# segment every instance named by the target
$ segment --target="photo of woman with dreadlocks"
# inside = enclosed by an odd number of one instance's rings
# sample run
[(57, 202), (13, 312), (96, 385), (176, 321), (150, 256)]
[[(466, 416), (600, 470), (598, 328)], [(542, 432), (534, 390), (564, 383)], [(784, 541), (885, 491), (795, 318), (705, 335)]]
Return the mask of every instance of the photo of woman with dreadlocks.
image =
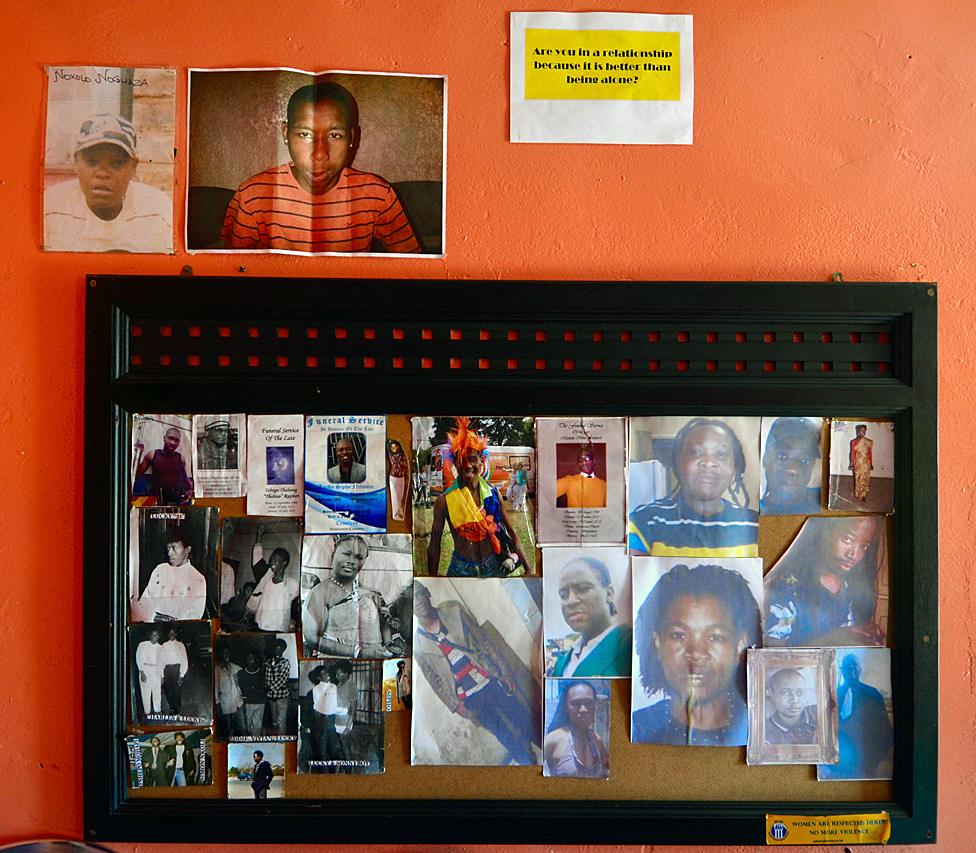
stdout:
[(631, 420), (631, 461), (628, 547), (632, 555), (726, 558), (758, 556), (758, 474), (759, 418), (732, 418), (718, 419), (698, 417), (685, 421), (679, 418), (640, 418)]
[(445, 574), (449, 577), (503, 577), (532, 571), (532, 564), (527, 559), (519, 534), (506, 513), (499, 490), (487, 480), (489, 437), (471, 428), (469, 417), (457, 417), (453, 428), (447, 431), (456, 478), (434, 502), (427, 554), (427, 574), (439, 575), (443, 532), (446, 524), (453, 538), (453, 552)]
[(761, 558), (718, 560), (708, 564), (663, 558), (637, 558), (633, 559), (634, 647), (632, 690), (632, 742), (696, 746), (735, 746), (747, 744), (748, 720), (746, 697), (746, 649), (760, 645), (761, 631), (759, 602), (762, 592), (762, 562)]

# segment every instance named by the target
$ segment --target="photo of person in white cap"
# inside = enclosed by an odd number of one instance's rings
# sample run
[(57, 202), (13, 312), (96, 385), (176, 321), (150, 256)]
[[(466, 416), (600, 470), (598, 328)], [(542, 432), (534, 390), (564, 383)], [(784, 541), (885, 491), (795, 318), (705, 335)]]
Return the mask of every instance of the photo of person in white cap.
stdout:
[(75, 136), (73, 149), (76, 178), (51, 185), (44, 193), (44, 248), (53, 251), (159, 253), (173, 253), (172, 200), (165, 192), (137, 180), (137, 130), (130, 121), (118, 115), (101, 113), (85, 118)]

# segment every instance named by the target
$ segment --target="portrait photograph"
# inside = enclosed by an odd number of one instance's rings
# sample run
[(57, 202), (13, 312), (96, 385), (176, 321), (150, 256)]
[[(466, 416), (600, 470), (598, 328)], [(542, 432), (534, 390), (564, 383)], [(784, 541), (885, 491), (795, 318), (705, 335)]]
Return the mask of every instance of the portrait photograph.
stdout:
[(285, 747), (283, 743), (258, 741), (247, 743), (232, 743), (227, 746), (227, 799), (253, 799), (257, 800), (283, 798), (285, 777)]
[(542, 544), (611, 545), (624, 543), (626, 534), (625, 476), (626, 454), (626, 418), (539, 418), (536, 422), (539, 473), (538, 486), (539, 539)]
[(300, 624), (300, 596), (302, 536), (300, 520), (269, 517), (224, 518), (221, 526), (222, 554), (220, 573), (220, 606), (221, 632), (245, 631), (295, 632)]
[(602, 508), (606, 506), (606, 444), (602, 442), (587, 443), (582, 445), (577, 442), (560, 442), (555, 444), (556, 508), (567, 508), (572, 504), (573, 508)]
[(413, 708), (411, 716), (411, 765), (539, 766), (542, 758), (542, 580), (534, 578), (415, 578), (414, 587)]
[(154, 789), (157, 794), (166, 794), (161, 789), (171, 789), (181, 787), (211, 785), (213, 781), (212, 734), (210, 728), (188, 729), (130, 736), (125, 739), (129, 761), (129, 788), (134, 789)]
[(290, 517), (302, 517), (304, 510), (304, 417), (300, 415), (248, 415), (247, 420), (247, 444), (250, 449), (246, 460), (247, 484), (247, 515)]
[(245, 469), (246, 445), (245, 414), (218, 414), (214, 415), (194, 415), (192, 419), (193, 427), (193, 450), (194, 480), (198, 497), (224, 498), (244, 496), (246, 490), (246, 473)]
[(793, 541), (765, 577), (764, 646), (841, 646), (886, 645), (889, 600), (887, 522), (885, 516), (808, 517)]
[(304, 656), (368, 659), (391, 659), (410, 655), (412, 592), (411, 538), (409, 534), (344, 534), (336, 536), (304, 536), (301, 585)]
[(609, 750), (610, 740), (610, 684), (607, 680), (575, 678), (557, 679), (546, 678), (545, 683), (545, 733), (543, 743), (543, 777), (558, 777), (608, 779), (610, 772)]
[(327, 441), (328, 464), (327, 475), (329, 483), (362, 483), (367, 477), (366, 456), (367, 440), (365, 434), (354, 432), (329, 433)]
[(412, 709), (412, 657), (407, 657), (402, 659), (390, 659), (382, 661), (383, 687), (383, 707), (387, 713)]
[(391, 517), (398, 522), (406, 519), (406, 513), (409, 496), (410, 472), (410, 462), (402, 443), (395, 439), (388, 439), (386, 444), (390, 509)]
[(550, 677), (631, 677), (632, 626), (630, 561), (625, 548), (597, 547), (589, 548), (549, 547), (543, 549), (544, 674)]
[(836, 649), (751, 649), (748, 653), (749, 736), (746, 756), (748, 765), (773, 764), (836, 764), (838, 760), (837, 697), (835, 679)]
[(270, 446), (265, 448), (265, 471), (268, 485), (295, 485), (294, 446)]
[(208, 726), (213, 723), (212, 679), (213, 669), (210, 621), (133, 625), (129, 629), (131, 719), (136, 726), (160, 726), (185, 725)]
[(129, 573), (130, 616), (132, 622), (159, 622), (200, 619), (217, 615), (218, 580), (217, 575), (218, 511), (216, 507), (155, 506), (151, 507), (134, 507), (130, 510)]
[(295, 740), (297, 736), (298, 716), (298, 659), (296, 638), (293, 633), (263, 634), (218, 634), (215, 641), (216, 654), (214, 691), (216, 719), (216, 733), (218, 741)]
[(315, 72), (284, 68), (234, 69), (189, 69), (188, 183), (186, 244), (189, 251), (416, 256), (443, 256), (447, 80), (442, 76), (349, 72)]
[(386, 462), (385, 456), (386, 416), (308, 416), (305, 425), (305, 533), (384, 533), (387, 527)]
[(894, 511), (894, 424), (890, 421), (845, 420), (835, 419), (830, 423), (830, 451), (829, 508), (833, 510), (875, 513), (890, 513)]
[(824, 508), (822, 502), (823, 461), (822, 445), (823, 419), (812, 417), (763, 417), (761, 430), (760, 515), (808, 515), (822, 512)]
[(522, 417), (458, 417), (413, 418), (415, 427), (419, 421), (425, 429), (413, 437), (417, 451), (416, 463), (423, 477), (427, 471), (427, 480), (417, 492), (424, 497), (413, 504), (414, 571), (421, 576), (474, 577), (513, 577), (536, 572), (535, 494), (536, 488), (534, 418)]
[(892, 779), (894, 753), (890, 650), (883, 648), (839, 648), (836, 658), (836, 677), (839, 760), (837, 764), (818, 764), (817, 781), (883, 780)]
[(628, 545), (631, 555), (736, 558), (758, 556), (759, 482), (759, 418), (737, 417), (710, 418), (658, 417), (630, 419), (628, 515)]
[(86, 66), (46, 66), (47, 104), (42, 203), (43, 224), (42, 247), (51, 252), (173, 253), (173, 197), (174, 189), (176, 69), (170, 68), (117, 68)]
[(694, 560), (690, 559), (634, 557), (633, 561), (634, 653), (632, 665), (631, 742), (693, 746), (741, 746), (748, 741), (748, 715), (746, 700), (746, 651), (761, 645), (760, 605), (762, 590), (762, 558)]
[(132, 439), (131, 460), (132, 504), (139, 506), (158, 504), (178, 505), (191, 503), (193, 497), (191, 419), (186, 415), (136, 414), (132, 416)]
[(383, 773), (385, 768), (385, 713), (382, 691), (383, 662), (362, 660), (333, 660), (329, 661), (301, 661), (299, 690), (300, 720), (298, 746), (298, 773), (315, 774), (366, 775)]

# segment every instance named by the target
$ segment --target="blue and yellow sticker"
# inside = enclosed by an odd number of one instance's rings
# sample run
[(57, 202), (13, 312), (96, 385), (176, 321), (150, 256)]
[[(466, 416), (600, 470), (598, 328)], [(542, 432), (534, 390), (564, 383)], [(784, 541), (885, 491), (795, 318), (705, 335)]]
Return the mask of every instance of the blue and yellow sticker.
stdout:
[(766, 841), (768, 845), (801, 845), (810, 844), (827, 845), (886, 844), (890, 836), (890, 818), (887, 812), (817, 816), (805, 815), (766, 815)]

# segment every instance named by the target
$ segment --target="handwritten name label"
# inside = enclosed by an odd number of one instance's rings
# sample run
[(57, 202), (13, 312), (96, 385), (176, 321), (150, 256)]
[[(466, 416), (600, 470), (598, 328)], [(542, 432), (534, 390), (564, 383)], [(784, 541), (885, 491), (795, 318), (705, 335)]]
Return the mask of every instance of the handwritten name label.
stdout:
[(86, 69), (54, 68), (53, 73), (53, 78), (55, 82), (63, 80), (87, 83), (119, 85), (134, 87), (149, 86), (147, 79), (123, 74), (121, 69), (103, 69), (92, 72)]

